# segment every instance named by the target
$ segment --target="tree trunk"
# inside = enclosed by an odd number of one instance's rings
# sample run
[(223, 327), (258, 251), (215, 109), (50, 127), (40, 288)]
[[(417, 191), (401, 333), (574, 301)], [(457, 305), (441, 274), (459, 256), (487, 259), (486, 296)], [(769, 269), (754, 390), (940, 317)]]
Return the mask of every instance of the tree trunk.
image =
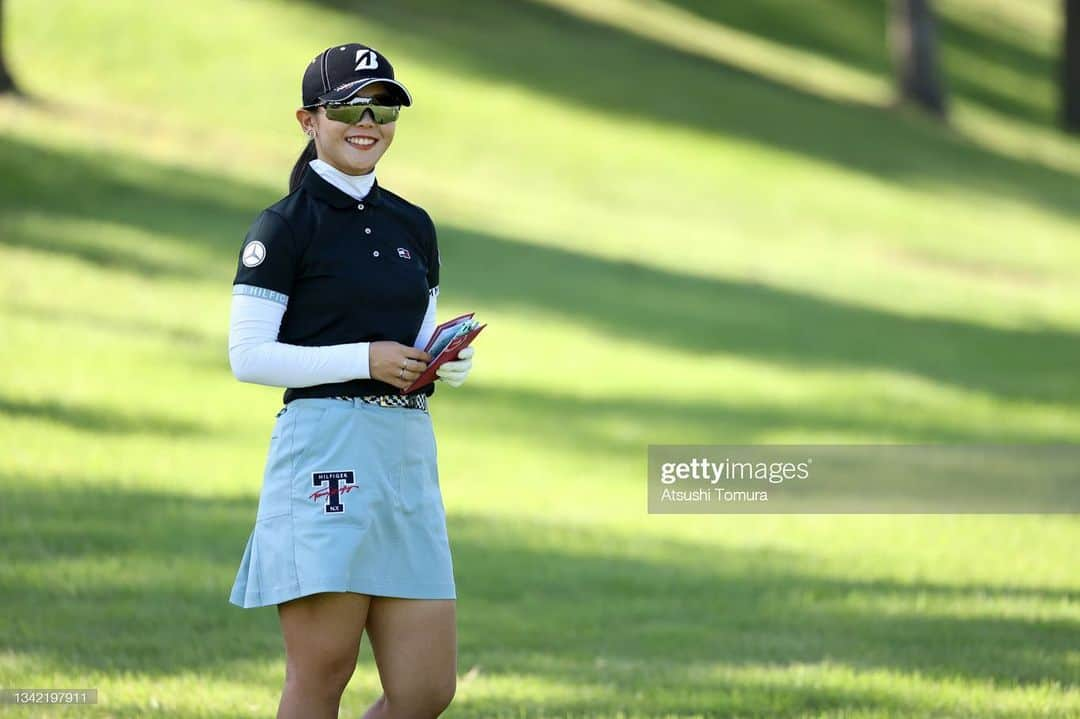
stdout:
[(1061, 81), (1063, 126), (1068, 132), (1080, 134), (1080, 0), (1064, 0), (1064, 37), (1062, 55), (1062, 72)]
[(4, 5), (3, 0), (0, 0), (0, 94), (11, 93), (18, 93), (18, 88), (15, 83), (7, 68), (4, 51), (4, 24), (3, 20), (4, 14)]
[(930, 0), (892, 0), (889, 34), (900, 99), (912, 103), (937, 116), (944, 117), (946, 113), (946, 100), (937, 60), (938, 48), (936, 23)]

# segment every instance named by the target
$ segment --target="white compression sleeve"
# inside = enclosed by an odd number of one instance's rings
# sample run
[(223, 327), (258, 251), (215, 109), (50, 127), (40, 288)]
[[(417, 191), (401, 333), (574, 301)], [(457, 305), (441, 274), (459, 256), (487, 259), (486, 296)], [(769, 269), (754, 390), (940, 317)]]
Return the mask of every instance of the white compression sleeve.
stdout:
[(277, 339), (286, 305), (267, 298), (235, 293), (232, 298), (229, 338), (229, 361), (234, 376), (240, 381), (279, 387), (302, 387), (370, 378), (369, 367), (369, 343), (364, 342), (322, 346), (304, 346), (281, 343)]
[(414, 348), (423, 349), (434, 333), (436, 326), (436, 301), (437, 291), (429, 293), (429, 299), (426, 312), (416, 339), (413, 344)]

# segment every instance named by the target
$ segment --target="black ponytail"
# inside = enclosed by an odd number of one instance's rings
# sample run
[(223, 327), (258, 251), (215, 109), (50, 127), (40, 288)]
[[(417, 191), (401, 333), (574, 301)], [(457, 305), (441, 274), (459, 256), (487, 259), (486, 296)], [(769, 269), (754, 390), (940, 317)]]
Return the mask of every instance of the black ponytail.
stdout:
[(310, 139), (297, 160), (291, 172), (289, 182), (289, 192), (292, 193), (300, 186), (308, 166), (309, 162), (317, 158), (317, 152), (314, 139)]

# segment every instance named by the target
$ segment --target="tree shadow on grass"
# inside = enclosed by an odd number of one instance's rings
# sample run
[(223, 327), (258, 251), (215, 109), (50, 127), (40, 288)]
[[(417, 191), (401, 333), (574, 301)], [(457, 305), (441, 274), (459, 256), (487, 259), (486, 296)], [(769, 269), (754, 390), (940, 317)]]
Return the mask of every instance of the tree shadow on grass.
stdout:
[[(269, 190), (218, 176), (148, 162), (130, 155), (111, 153), (84, 154), (44, 147), (0, 135), (0, 243), (74, 257), (97, 266), (154, 278), (189, 277), (205, 274), (206, 267), (201, 258), (221, 259), (224, 252), (238, 253), (247, 229), (260, 210), (277, 199)], [(120, 246), (110, 245), (100, 229), (94, 232), (64, 231), (63, 224), (71, 221), (91, 221), (138, 228), (154, 234), (151, 242), (177, 249), (171, 258), (148, 252), (133, 242)], [(19, 219), (29, 213), (45, 219), (54, 218), (62, 227), (51, 232), (39, 224), (28, 226)]]
[(24, 399), (0, 395), (0, 417), (29, 418), (63, 425), (69, 428), (101, 434), (154, 434), (176, 437), (189, 437), (207, 434), (208, 430), (200, 424), (160, 415), (140, 414), (121, 414), (112, 409), (77, 405), (71, 402), (48, 398), (44, 399)]
[[(929, 410), (924, 413), (861, 412), (845, 406), (817, 407), (807, 403), (793, 407), (728, 404), (719, 398), (694, 401), (645, 397), (582, 397), (571, 394), (475, 385), (469, 391), (452, 396), (454, 423), (505, 437), (516, 435), (555, 450), (577, 451), (605, 457), (626, 457), (629, 452), (644, 455), (646, 444), (738, 444), (758, 442), (763, 437), (789, 433), (812, 436), (887, 437), (889, 441), (910, 444), (929, 444), (982, 442), (1032, 444), (1052, 442), (1070, 444), (1076, 436), (1065, 431), (1052, 431), (1036, 426), (1004, 429), (995, 423), (973, 426), (941, 417)], [(433, 411), (438, 423), (444, 411), (436, 405)]]
[[(307, 0), (355, 16), (361, 28), (375, 27), (424, 64), (498, 84), (511, 84), (620, 118), (647, 122), (661, 130), (679, 125), (706, 133), (747, 139), (899, 183), (966, 187), (990, 195), (1010, 198), (1069, 217), (1077, 217), (1080, 207), (1075, 201), (1075, 175), (989, 151), (938, 125), (863, 104), (833, 101), (714, 60), (531, 0), (512, 2), (480, 0), (466, 4), (413, 0), (375, 0), (361, 4), (345, 0)], [(408, 68), (397, 68), (404, 78)]]
[(684, 275), (632, 262), (603, 259), (561, 249), (511, 242), (492, 235), (461, 228), (447, 228), (440, 233), (446, 286), (465, 304), (552, 313), (610, 335), (702, 354), (727, 353), (809, 368), (827, 367), (890, 370), (1003, 397), (1067, 404), (1080, 399), (1074, 368), (1080, 364), (1080, 336), (1065, 331), (1000, 329), (954, 320), (904, 315), (754, 283)]
[[(464, 667), (480, 653), (486, 638), (499, 639), (498, 671), (527, 671), (534, 657), (558, 654), (566, 663), (548, 669), (546, 674), (569, 684), (584, 676), (604, 683), (620, 661), (635, 663), (656, 683), (650, 686), (638, 676), (625, 675), (625, 689), (683, 689), (683, 696), (713, 689), (719, 707), (746, 687), (692, 670), (714, 664), (788, 667), (793, 664), (830, 662), (860, 671), (883, 670), (947, 679), (989, 680), (1007, 686), (1059, 681), (1069, 688), (1077, 683), (1075, 660), (1068, 658), (1080, 630), (1068, 620), (1030, 621), (978, 613), (981, 602), (1015, 598), (1054, 602), (1078, 600), (1078, 593), (1011, 586), (958, 585), (813, 575), (810, 554), (774, 550), (738, 552), (715, 546), (698, 546), (662, 541), (662, 552), (650, 545), (651, 562), (627, 557), (634, 551), (621, 548), (628, 538), (604, 538), (599, 530), (576, 529), (553, 522), (503, 523), (484, 516), (455, 517), (452, 525), (461, 605), (474, 609), (462, 615)], [(925, 608), (940, 600), (970, 605), (968, 616), (944, 615)], [(827, 690), (811, 699), (818, 708), (852, 705), (848, 695), (834, 705)], [(559, 548), (587, 544), (591, 548), (610, 546), (618, 558)], [(655, 706), (655, 710), (702, 711), (706, 706)], [(891, 604), (887, 614), (871, 609), (879, 604)], [(505, 562), (522, 569), (506, 573)]]
[[(1052, 604), (1080, 599), (1074, 592), (1026, 586), (869, 580), (812, 573), (813, 554), (773, 549), (748, 550), (654, 538), (633, 539), (598, 528), (455, 513), (449, 523), (458, 581), (461, 669), (480, 664), (487, 673), (523, 673), (571, 685), (613, 679), (661, 696), (656, 710), (686, 710), (687, 689), (711, 690), (716, 682), (701, 667), (832, 662), (859, 670), (883, 669), (943, 680), (963, 678), (1015, 686), (1056, 680), (1069, 688), (1077, 679), (1069, 656), (1080, 637), (1078, 627), (1064, 620), (988, 615), (985, 602), (1013, 599)], [(178, 492), (82, 487), (77, 477), (41, 478), (53, 488), (44, 502), (41, 489), (5, 476), (0, 537), (7, 558), (0, 570), (0, 591), (5, 598), (5, 649), (35, 656), (57, 672), (135, 672), (148, 677), (192, 671), (226, 674), (234, 662), (279, 658), (281, 650), (274, 609), (246, 613), (226, 601), (256, 509), (257, 497), (193, 497)], [(758, 690), (800, 705), (811, 700), (838, 707), (877, 701), (869, 693), (763, 685)], [(926, 610), (938, 600), (946, 600), (957, 615)], [(875, 608), (888, 603), (887, 617)]]

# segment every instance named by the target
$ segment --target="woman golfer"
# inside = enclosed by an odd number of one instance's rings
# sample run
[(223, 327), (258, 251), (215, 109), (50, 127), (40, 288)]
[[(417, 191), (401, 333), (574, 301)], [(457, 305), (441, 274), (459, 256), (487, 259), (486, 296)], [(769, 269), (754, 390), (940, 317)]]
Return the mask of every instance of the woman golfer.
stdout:
[[(405, 395), (399, 394), (425, 370), (431, 357), (421, 349), (434, 331), (440, 260), (435, 228), (426, 211), (377, 184), (373, 168), (392, 143), (400, 108), (413, 102), (385, 56), (365, 45), (349, 44), (328, 48), (309, 63), (302, 80), (303, 105), (295, 115), (310, 140), (292, 172), (289, 194), (257, 216), (240, 250), (231, 310), (229, 356), (234, 375), (242, 381), (287, 388), (273, 428), (256, 518), (229, 600), (242, 608), (277, 605), (286, 651), (286, 677), (277, 717), (336, 718), (341, 696), (355, 668), (362, 633), (367, 629), (384, 693), (363, 717), (436, 717), (449, 705), (456, 687), (455, 584), (436, 460), (436, 444), (427, 403), (435, 388), (433, 381)], [(460, 386), (471, 367), (471, 346), (436, 374), (450, 386)]]

